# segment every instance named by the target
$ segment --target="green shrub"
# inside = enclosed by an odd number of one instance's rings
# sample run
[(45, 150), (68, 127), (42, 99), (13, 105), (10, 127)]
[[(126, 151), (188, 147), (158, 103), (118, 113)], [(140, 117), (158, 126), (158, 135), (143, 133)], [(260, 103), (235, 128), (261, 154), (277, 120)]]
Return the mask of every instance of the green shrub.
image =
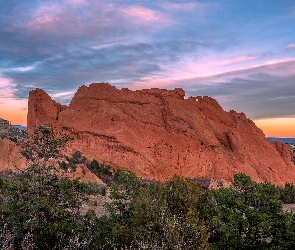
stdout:
[(65, 249), (71, 246), (72, 250), (75, 246), (86, 246), (90, 240), (90, 237), (85, 230), (83, 217), (80, 213), (81, 203), (87, 199), (87, 194), (94, 194), (98, 189), (97, 184), (83, 183), (76, 179), (72, 180), (65, 178), (60, 178), (56, 166), (51, 164), (49, 160), (53, 158), (57, 160), (63, 158), (60, 149), (71, 139), (62, 134), (55, 134), (51, 125), (46, 124), (36, 128), (33, 135), (22, 146), (22, 152), (29, 161), (29, 166), (19, 174), (5, 180), (1, 180), (1, 196), (3, 201), (0, 204), (0, 224), (1, 246), (8, 249), (7, 242), (9, 242), (10, 249)]
[(88, 163), (88, 169), (106, 183), (110, 183), (111, 179), (112, 181), (113, 174), (113, 170), (110, 166), (103, 164), (98, 163), (97, 160), (94, 159), (89, 165)]

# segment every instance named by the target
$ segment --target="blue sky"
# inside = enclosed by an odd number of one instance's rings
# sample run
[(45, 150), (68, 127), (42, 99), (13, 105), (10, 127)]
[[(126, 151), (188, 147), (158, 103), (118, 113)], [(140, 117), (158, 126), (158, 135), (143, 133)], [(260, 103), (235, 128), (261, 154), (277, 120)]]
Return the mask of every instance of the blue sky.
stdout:
[(181, 86), (186, 92), (186, 96), (208, 95), (214, 97), (227, 110), (233, 109), (239, 112), (243, 112), (250, 118), (255, 120), (281, 118), (295, 118), (295, 1), (286, 0), (208, 1), (151, 1), (65, 0), (35, 1), (1, 0), (0, 6), (0, 117), (13, 120), (12, 115), (25, 116), (26, 104), (29, 91), (36, 88), (42, 88), (58, 101), (68, 103), (79, 86), (88, 85), (93, 82), (107, 82), (120, 88), (125, 87), (136, 89), (155, 87), (171, 89)]

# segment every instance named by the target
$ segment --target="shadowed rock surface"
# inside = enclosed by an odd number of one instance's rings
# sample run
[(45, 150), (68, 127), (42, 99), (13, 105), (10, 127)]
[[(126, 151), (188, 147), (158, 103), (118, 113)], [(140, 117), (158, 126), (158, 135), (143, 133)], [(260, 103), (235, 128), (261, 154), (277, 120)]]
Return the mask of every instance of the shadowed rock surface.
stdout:
[(185, 92), (181, 89), (168, 90), (156, 89), (133, 91), (126, 89), (120, 90), (105, 83), (93, 83), (89, 87), (83, 86), (79, 88), (68, 107), (60, 104), (50, 98), (47, 93), (39, 89), (30, 92), (28, 111), (28, 132), (32, 131), (34, 126), (48, 123), (74, 137), (75, 141), (71, 147), (78, 150), (89, 159), (93, 159), (111, 166), (116, 169), (121, 169), (131, 171), (144, 178), (159, 180), (164, 180), (170, 178), (175, 174), (189, 178), (222, 179), (231, 181), (235, 173), (242, 172), (250, 176), (256, 181), (269, 181), (276, 184), (282, 185), (286, 182), (293, 183), (295, 170), (291, 148), (278, 142), (274, 144), (267, 140), (261, 130), (249, 119), (244, 114), (233, 111), (227, 112), (211, 97), (191, 97), (184, 100)]

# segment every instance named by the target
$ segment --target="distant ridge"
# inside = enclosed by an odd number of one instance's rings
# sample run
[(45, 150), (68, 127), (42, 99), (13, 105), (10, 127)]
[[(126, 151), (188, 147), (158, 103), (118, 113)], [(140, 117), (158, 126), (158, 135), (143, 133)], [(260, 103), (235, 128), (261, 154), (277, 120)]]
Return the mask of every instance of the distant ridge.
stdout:
[(12, 124), (8, 121), (4, 119), (0, 118), (0, 138), (3, 139), (9, 139), (15, 142), (25, 140), (27, 137), (27, 130), (26, 132), (27, 127), (26, 126), (18, 125), (10, 125)]
[(19, 129), (23, 130), (27, 130), (27, 126), (21, 125), (12, 125), (13, 127)]
[(280, 142), (295, 146), (295, 138), (285, 138), (271, 137), (267, 137), (268, 140), (272, 142), (274, 142), (276, 140), (280, 141)]

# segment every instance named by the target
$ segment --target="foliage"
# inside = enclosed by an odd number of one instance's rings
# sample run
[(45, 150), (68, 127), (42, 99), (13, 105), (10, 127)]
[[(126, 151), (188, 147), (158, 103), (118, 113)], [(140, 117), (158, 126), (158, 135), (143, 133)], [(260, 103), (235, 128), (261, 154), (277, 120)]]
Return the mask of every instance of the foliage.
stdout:
[(111, 216), (121, 218), (130, 213), (130, 203), (137, 194), (139, 190), (142, 185), (141, 179), (137, 177), (134, 173), (131, 173), (126, 171), (118, 170), (115, 174), (114, 178), (114, 182), (110, 186), (110, 193), (109, 197), (113, 200), (111, 203), (106, 204), (106, 207), (111, 215)]
[(21, 129), (17, 127), (10, 124), (10, 122), (1, 118), (0, 119), (0, 138), (3, 139), (8, 139), (14, 142), (22, 142), (27, 139), (27, 132), (25, 129)]
[(41, 167), (46, 166), (50, 158), (57, 159), (62, 157), (61, 150), (68, 142), (72, 140), (70, 137), (60, 132), (55, 132), (51, 124), (45, 124), (35, 128), (35, 129), (32, 135), (29, 136), (28, 140), (21, 144), (21, 150), (22, 154), (26, 157), (30, 165), (37, 165)]
[(209, 235), (203, 220), (199, 219), (199, 210), (205, 198), (203, 187), (174, 175), (174, 178), (158, 185), (150, 185), (142, 188), (131, 204), (134, 218), (135, 245), (141, 249), (209, 249), (208, 240)]
[(293, 213), (288, 212), (277, 215), (276, 219), (276, 223), (273, 232), (272, 239), (272, 243), (273, 249), (295, 249), (295, 214)]
[(86, 158), (80, 153), (82, 152), (77, 151), (76, 150), (72, 156), (73, 157), (65, 156), (66, 161), (64, 160), (57, 162), (59, 163), (59, 167), (65, 171), (75, 172), (77, 167), (76, 165), (78, 164), (82, 164), (86, 162)]
[(94, 159), (89, 165), (88, 163), (88, 169), (106, 183), (110, 183), (112, 179), (113, 175), (113, 171), (111, 167), (107, 165), (98, 163), (97, 160)]
[(250, 177), (243, 174), (236, 174), (230, 188), (221, 188), (212, 192), (208, 196), (208, 202), (203, 211), (206, 222), (211, 234), (209, 241), (212, 243), (213, 249), (268, 249), (272, 247), (277, 247), (277, 242), (274, 238), (278, 233), (279, 223), (285, 218), (282, 209), (282, 203), (280, 200), (280, 192), (278, 188), (269, 183), (255, 183)]
[(69, 246), (79, 245), (80, 250), (88, 244), (89, 237), (85, 232), (83, 218), (80, 213), (81, 204), (88, 194), (96, 193), (98, 189), (95, 184), (83, 183), (78, 180), (71, 180), (58, 176), (57, 169), (53, 163), (62, 156), (60, 150), (71, 138), (61, 134), (55, 134), (51, 126), (46, 124), (37, 128), (26, 143), (22, 144), (22, 151), (28, 160), (29, 164), (28, 168), (22, 171), (20, 175), (17, 175), (10, 179), (2, 180), (2, 200), (0, 204), (1, 218), (0, 227), (3, 235), (1, 243), (3, 247), (9, 241), (15, 249), (64, 249)]
[(145, 184), (133, 174), (123, 171), (118, 171), (115, 176), (116, 182), (111, 186), (110, 195), (112, 202), (106, 205), (110, 215), (99, 218), (92, 218), (91, 222), (92, 230), (96, 235), (91, 242), (93, 249), (209, 249), (208, 240), (209, 235), (204, 222), (199, 217), (199, 209), (205, 198), (204, 191), (199, 184), (194, 184), (189, 181), (176, 176), (171, 180), (160, 184), (156, 183)]
[(284, 189), (281, 190), (281, 200), (286, 204), (291, 203), (295, 203), (295, 188), (293, 184), (287, 183), (286, 182)]

